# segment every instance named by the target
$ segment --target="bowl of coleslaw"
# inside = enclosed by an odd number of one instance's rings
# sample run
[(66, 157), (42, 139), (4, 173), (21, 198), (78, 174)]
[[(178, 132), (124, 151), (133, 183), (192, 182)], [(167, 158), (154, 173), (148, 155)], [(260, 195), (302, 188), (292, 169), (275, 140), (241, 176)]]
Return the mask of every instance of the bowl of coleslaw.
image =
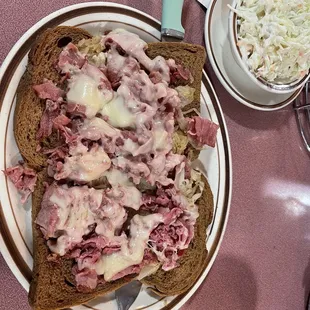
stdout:
[(280, 94), (289, 93), (302, 87), (309, 78), (310, 60), (310, 0), (235, 0), (230, 7), (231, 11), (229, 17), (229, 37), (234, 57), (239, 65), (258, 86), (267, 91)]

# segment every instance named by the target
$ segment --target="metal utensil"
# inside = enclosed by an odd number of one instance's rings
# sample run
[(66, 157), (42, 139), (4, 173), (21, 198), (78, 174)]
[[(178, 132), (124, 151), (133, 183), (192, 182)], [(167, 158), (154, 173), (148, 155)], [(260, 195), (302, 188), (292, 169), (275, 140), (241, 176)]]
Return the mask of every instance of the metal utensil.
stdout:
[(196, 0), (203, 5), (206, 9), (208, 9), (210, 2), (210, 0)]
[(294, 103), (294, 108), (296, 115), (298, 127), (303, 141), (309, 154), (310, 154), (310, 81), (308, 81), (305, 85), (302, 91), (298, 97), (296, 99)]
[(184, 38), (185, 31), (181, 23), (183, 4), (184, 0), (162, 0), (162, 19), (161, 32), (163, 41), (170, 41), (183, 40)]
[(122, 287), (115, 291), (115, 295), (118, 307), (118, 310), (128, 310), (132, 304), (133, 304), (137, 297), (140, 291), (142, 284), (140, 281), (135, 280)]

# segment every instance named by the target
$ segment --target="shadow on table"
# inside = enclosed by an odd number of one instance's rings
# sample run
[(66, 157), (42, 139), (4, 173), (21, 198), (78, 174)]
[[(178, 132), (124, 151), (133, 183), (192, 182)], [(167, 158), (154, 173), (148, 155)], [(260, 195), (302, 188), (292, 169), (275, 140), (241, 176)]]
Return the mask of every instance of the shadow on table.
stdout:
[(225, 116), (230, 118), (233, 121), (244, 127), (261, 130), (265, 130), (276, 129), (281, 128), (282, 125), (286, 124), (293, 113), (293, 107), (289, 106), (277, 111), (268, 112), (260, 111), (255, 110), (245, 106), (235, 100), (231, 100), (224, 102), (222, 99), (221, 103)]
[(305, 290), (304, 293), (304, 297), (305, 309), (307, 310), (307, 306), (310, 290), (310, 257), (309, 259), (308, 266), (306, 268), (304, 272), (303, 281), (303, 286)]
[(281, 125), (286, 124), (294, 112), (292, 106), (290, 105), (282, 109), (275, 111), (267, 112), (255, 110), (248, 107), (239, 102), (230, 95), (221, 84), (217, 79), (213, 70), (208, 60), (204, 68), (206, 71), (214, 87), (224, 113), (225, 118), (229, 118), (234, 122), (244, 127), (261, 130), (267, 130), (281, 128)]
[(213, 310), (222, 310), (226, 309), (235, 310), (252, 310), (256, 309), (257, 297), (257, 290), (255, 277), (249, 265), (241, 258), (233, 256), (221, 256), (217, 257), (213, 268), (205, 281), (198, 290), (195, 295), (181, 310), (192, 310), (196, 309)]

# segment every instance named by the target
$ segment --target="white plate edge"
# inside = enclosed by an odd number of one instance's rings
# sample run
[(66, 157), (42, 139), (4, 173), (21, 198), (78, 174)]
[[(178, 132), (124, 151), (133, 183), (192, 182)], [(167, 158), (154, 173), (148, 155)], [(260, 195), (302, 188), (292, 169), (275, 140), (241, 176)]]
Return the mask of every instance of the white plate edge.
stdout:
[[(9, 64), (22, 45), (28, 38), (34, 32), (52, 18), (71, 10), (86, 6), (109, 6), (125, 8), (125, 9), (137, 12), (146, 16), (152, 20), (159, 22), (158, 20), (143, 12), (125, 5), (108, 2), (86, 2), (84, 3), (71, 5), (51, 13), (39, 21), (25, 32), (23, 36), (16, 42), (5, 59), (0, 69), (0, 80), (1, 80)], [(227, 212), (223, 228), (219, 242), (212, 258), (208, 266), (195, 285), (184, 297), (180, 303), (172, 309), (176, 309), (182, 306), (186, 302), (187, 302), (203, 281), (211, 268), (219, 250), (225, 232), (229, 214), (231, 198), (232, 182), (232, 168), (231, 153), (228, 133), (226, 124), (221, 107), (219, 104), (219, 100), (209, 79), (205, 72), (204, 73), (211, 88), (218, 105), (221, 117), (222, 116), (225, 133), (227, 138), (228, 156), (228, 161), (230, 165), (230, 178), (228, 195)], [(12, 271), (14, 275), (26, 290), (30, 287), (23, 275), (19, 271), (6, 246), (2, 236), (0, 235), (0, 241), (1, 251), (6, 262)]]

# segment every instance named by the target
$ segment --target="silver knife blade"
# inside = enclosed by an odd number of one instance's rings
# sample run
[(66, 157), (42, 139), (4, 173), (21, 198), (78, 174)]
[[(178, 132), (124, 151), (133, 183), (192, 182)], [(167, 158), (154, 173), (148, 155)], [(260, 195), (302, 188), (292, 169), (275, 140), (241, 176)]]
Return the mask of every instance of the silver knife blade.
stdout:
[(210, 2), (210, 0), (196, 0), (203, 5), (206, 9), (208, 9)]
[(118, 307), (118, 310), (128, 310), (130, 307), (134, 302), (139, 294), (142, 284), (140, 281), (135, 280), (122, 287), (115, 291), (115, 296)]

